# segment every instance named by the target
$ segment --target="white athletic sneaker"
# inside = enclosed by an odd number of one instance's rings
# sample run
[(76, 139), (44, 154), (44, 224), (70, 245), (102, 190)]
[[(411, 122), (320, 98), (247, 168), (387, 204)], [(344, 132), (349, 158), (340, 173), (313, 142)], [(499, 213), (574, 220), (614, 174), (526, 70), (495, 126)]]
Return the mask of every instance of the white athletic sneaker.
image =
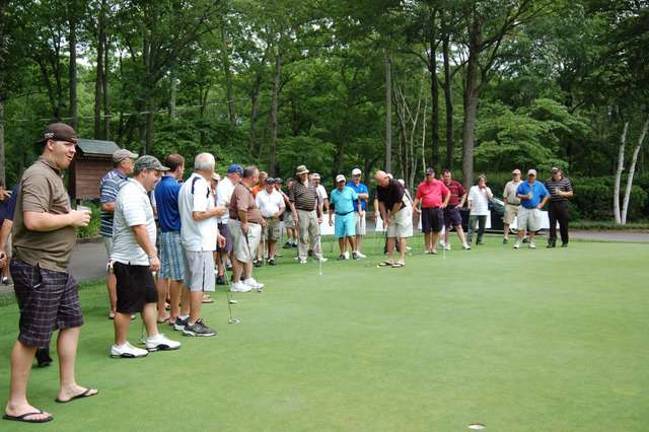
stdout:
[(251, 277), (243, 281), (244, 284), (248, 286), (252, 289), (258, 290), (258, 291), (264, 288), (264, 284), (262, 283), (257, 282), (254, 278)]
[(237, 282), (236, 282), (231, 285), (230, 290), (232, 292), (236, 292), (245, 293), (251, 291), (252, 288), (248, 285), (241, 281)]
[(528, 247), (531, 249), (536, 249), (536, 246), (534, 242), (529, 242)]
[(368, 257), (359, 251), (356, 251), (356, 255), (357, 257), (363, 259)]
[(298, 257), (295, 259), (298, 259), (300, 265), (301, 264), (307, 264), (307, 259), (303, 259)]
[(463, 245), (463, 249), (466, 250), (471, 250), (471, 246), (467, 243), (464, 243)]
[(350, 258), (350, 256), (349, 251), (345, 251), (343, 255), (344, 255), (345, 260), (349, 260)]
[(180, 342), (169, 339), (165, 335), (161, 333), (152, 337), (148, 337), (145, 342), (145, 347), (149, 352), (169, 350), (176, 350), (180, 348), (181, 344)]
[[(324, 263), (325, 261), (326, 263), (328, 259), (327, 258), (322, 256), (323, 255), (318, 255), (314, 256), (314, 258), (317, 263), (318, 261)], [(347, 257), (346, 259), (348, 259)]]
[(450, 243), (444, 245), (444, 250), (449, 251), (451, 250), (451, 246)]
[(443, 247), (447, 246), (446, 245), (443, 239), (440, 239), (439, 242), (439, 246)]
[(116, 345), (112, 345), (110, 351), (110, 356), (116, 358), (135, 358), (144, 357), (148, 355), (148, 351), (140, 348), (135, 347), (128, 342), (127, 342), (120, 346)]
[(514, 245), (513, 247), (514, 249), (518, 249), (520, 248), (521, 242), (518, 240), (517, 240)]

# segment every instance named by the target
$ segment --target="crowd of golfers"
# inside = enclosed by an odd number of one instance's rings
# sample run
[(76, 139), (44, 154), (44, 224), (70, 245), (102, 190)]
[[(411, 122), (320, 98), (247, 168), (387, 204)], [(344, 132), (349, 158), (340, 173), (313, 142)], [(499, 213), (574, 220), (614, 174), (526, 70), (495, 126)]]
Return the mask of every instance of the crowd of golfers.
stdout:
[[(108, 350), (111, 358), (142, 358), (152, 352), (180, 349), (181, 343), (160, 331), (163, 325), (187, 336), (210, 337), (217, 333), (205, 320), (202, 309), (217, 285), (226, 285), (229, 292), (261, 292), (265, 286), (253, 276), (257, 266), (278, 264), (279, 247), (296, 250), (297, 263), (326, 262), (321, 243), (322, 226), (331, 226), (339, 247), (338, 260), (362, 260), (370, 191), (359, 168), (352, 169), (349, 180), (343, 172), (335, 176), (332, 188), (328, 192), (317, 173), (311, 173), (306, 165), (298, 165), (292, 179), (272, 178), (255, 166), (229, 165), (221, 177), (217, 172), (214, 154), (198, 153), (191, 163), (192, 175), (185, 176), (187, 161), (179, 154), (168, 154), (162, 162), (151, 155), (140, 156), (122, 148), (112, 155), (113, 168), (100, 180), (101, 228), (107, 259), (108, 318), (113, 319), (114, 339)], [(19, 334), (11, 354), (11, 388), (4, 415), (7, 420), (37, 423), (52, 420), (52, 415), (32, 406), (27, 400), (27, 383), (34, 358), (39, 352), (49, 360), (48, 350), (53, 332), (58, 329), (57, 351), (60, 364), (60, 385), (56, 400), (62, 403), (96, 395), (99, 391), (76, 383), (75, 360), (80, 329), (84, 321), (79, 302), (77, 283), (67, 269), (76, 240), (76, 228), (88, 226), (91, 216), (89, 209), (72, 206), (61, 176), (75, 157), (77, 136), (73, 128), (61, 123), (49, 124), (40, 139), (41, 156), (24, 174), (11, 194), (0, 188), (2, 227), (0, 231), (0, 269), (9, 267), (20, 312)], [(387, 268), (403, 268), (417, 219), (421, 219), (425, 254), (438, 255), (438, 246), (450, 251), (450, 232), (455, 230), (463, 250), (483, 243), (487, 219), (495, 196), (482, 174), (468, 191), (445, 169), (437, 180), (435, 171), (429, 167), (413, 198), (403, 181), (380, 169), (374, 175), (374, 224), (385, 233), (385, 257), (377, 266)], [(568, 246), (568, 201), (573, 195), (571, 182), (555, 167), (548, 182), (537, 181), (537, 172), (530, 168), (524, 181), (516, 168), (502, 195), (505, 225), (503, 244), (509, 242), (509, 227), (517, 220), (518, 231), (514, 249), (520, 248), (525, 238), (529, 248), (535, 248), (535, 233), (541, 229), (541, 209), (549, 203), (550, 234), (548, 248), (557, 246), (556, 223), (560, 225), (561, 246)], [(129, 328), (137, 313), (143, 320), (143, 339), (131, 343), (127, 338)], [(468, 231), (464, 233), (461, 209), (468, 206)]]

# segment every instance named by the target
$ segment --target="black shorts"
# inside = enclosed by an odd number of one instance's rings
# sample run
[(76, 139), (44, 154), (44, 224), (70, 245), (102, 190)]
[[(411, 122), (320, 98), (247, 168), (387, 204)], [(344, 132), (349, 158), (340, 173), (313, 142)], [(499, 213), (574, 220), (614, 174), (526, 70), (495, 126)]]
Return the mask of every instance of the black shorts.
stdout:
[(36, 347), (48, 347), (54, 330), (81, 327), (84, 322), (78, 295), (78, 285), (72, 276), (65, 272), (59, 272), (40, 268), (38, 265), (32, 266), (17, 259), (12, 259), (10, 267), (11, 275), (14, 282), (14, 289), (20, 311), (19, 332), (18, 340), (27, 346)]
[(445, 226), (448, 228), (460, 226), (462, 225), (462, 219), (459, 207), (455, 206), (456, 207), (446, 207), (444, 210), (444, 218)]
[(426, 233), (435, 232), (440, 232), (442, 229), (444, 217), (443, 216), (443, 212), (441, 208), (422, 208), (422, 232)]
[(132, 314), (142, 312), (144, 305), (151, 303), (156, 303), (158, 298), (154, 280), (149, 266), (130, 265), (116, 262), (113, 265), (114, 273), (116, 277), (116, 292), (117, 296), (116, 311), (125, 314)]

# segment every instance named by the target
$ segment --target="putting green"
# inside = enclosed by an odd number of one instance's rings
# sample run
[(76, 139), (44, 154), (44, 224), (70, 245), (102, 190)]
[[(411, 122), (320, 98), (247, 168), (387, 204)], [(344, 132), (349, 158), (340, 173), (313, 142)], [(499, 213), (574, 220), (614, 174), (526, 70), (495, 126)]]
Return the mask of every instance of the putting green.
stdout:
[[(178, 352), (152, 353), (148, 358), (132, 360), (109, 359), (107, 351), (112, 340), (112, 323), (106, 319), (104, 284), (91, 284), (82, 290), (81, 297), (87, 322), (82, 331), (77, 367), (80, 384), (98, 386), (101, 395), (61, 406), (53, 402), (57, 387), (57, 366), (33, 371), (30, 382), (30, 402), (55, 414), (54, 422), (38, 426), (39, 430), (74, 431), (119, 431), (124, 430), (189, 431), (466, 431), (469, 423), (485, 423), (487, 431), (643, 431), (649, 400), (648, 332), (649, 326), (649, 297), (646, 266), (649, 259), (648, 245), (574, 242), (569, 249), (512, 250), (495, 237), (486, 237), (487, 245), (465, 253), (457, 245), (444, 257), (412, 254), (405, 269), (377, 269), (379, 241), (366, 241), (371, 257), (359, 262), (335, 262), (335, 252), (319, 276), (318, 264), (298, 265), (292, 258), (293, 251), (284, 251), (278, 267), (258, 269), (257, 278), (267, 284), (264, 293), (235, 294), (240, 303), (232, 308), (241, 325), (228, 325), (224, 291), (216, 292), (215, 303), (204, 307), (205, 320), (220, 331), (217, 337), (202, 339), (183, 337), (165, 327), (164, 332), (185, 343)], [(0, 394), (7, 395), (9, 354), (16, 332), (18, 312), (15, 304), (0, 308)], [(141, 326), (139, 318), (131, 327), (131, 343), (138, 340)], [(25, 430), (24, 426), (1, 421), (1, 431)], [(413, 242), (415, 252), (422, 250), (420, 238)]]

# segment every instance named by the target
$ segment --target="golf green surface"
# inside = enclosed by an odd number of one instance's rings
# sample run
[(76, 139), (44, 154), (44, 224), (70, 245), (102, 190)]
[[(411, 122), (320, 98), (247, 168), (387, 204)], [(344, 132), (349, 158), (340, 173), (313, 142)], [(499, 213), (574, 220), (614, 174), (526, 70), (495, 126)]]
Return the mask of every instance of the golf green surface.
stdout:
[[(77, 367), (79, 383), (100, 388), (100, 395), (65, 405), (54, 404), (57, 388), (57, 358), (51, 368), (33, 370), (29, 388), (30, 402), (56, 416), (52, 423), (32, 427), (0, 420), (0, 430), (109, 431), (467, 431), (470, 423), (483, 423), (488, 431), (645, 431), (649, 402), (649, 285), (647, 281), (648, 246), (641, 244), (573, 242), (568, 249), (513, 250), (495, 237), (486, 237), (486, 245), (465, 252), (454, 238), (453, 251), (435, 256), (423, 255), (421, 238), (412, 240), (413, 251), (404, 269), (378, 269), (380, 241), (367, 240), (368, 259), (357, 262), (337, 262), (329, 242), (323, 246), (331, 260), (322, 266), (322, 276), (316, 263), (299, 265), (292, 259), (294, 252), (285, 250), (278, 266), (259, 269), (256, 277), (267, 284), (263, 293), (235, 294), (240, 303), (232, 307), (241, 324), (229, 326), (225, 296), (220, 286), (213, 304), (204, 306), (205, 321), (220, 332), (215, 338), (186, 338), (164, 326), (163, 332), (184, 342), (180, 351), (153, 353), (144, 359), (124, 360), (107, 357), (114, 329), (106, 316), (106, 294), (102, 283), (83, 286), (81, 299), (87, 322), (82, 330)], [(17, 306), (0, 307), (0, 395), (8, 392), (10, 350), (17, 332)], [(141, 320), (131, 326), (130, 339), (134, 344), (140, 338)]]

